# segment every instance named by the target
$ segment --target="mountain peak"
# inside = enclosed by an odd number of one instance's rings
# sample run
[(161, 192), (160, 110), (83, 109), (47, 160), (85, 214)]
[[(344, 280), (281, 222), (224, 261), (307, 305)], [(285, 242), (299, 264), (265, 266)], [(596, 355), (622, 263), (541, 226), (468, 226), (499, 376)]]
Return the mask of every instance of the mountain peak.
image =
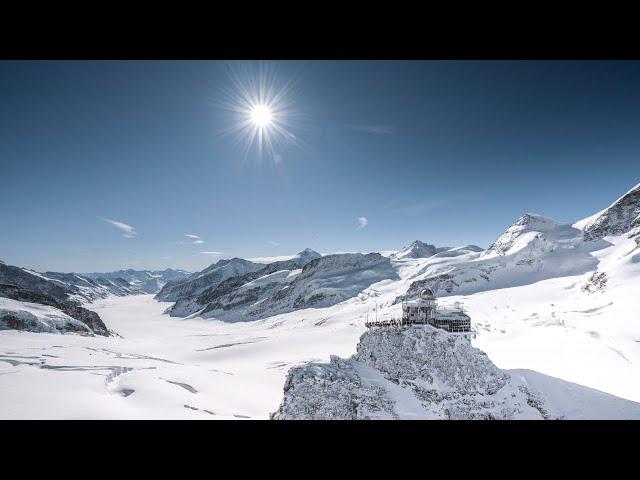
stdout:
[(415, 241), (401, 249), (401, 250), (393, 254), (392, 257), (397, 259), (404, 258), (427, 258), (432, 256), (437, 253), (438, 249), (434, 245), (423, 242), (419, 240), (415, 240)]
[(296, 257), (301, 258), (308, 258), (313, 259), (321, 257), (321, 254), (309, 248), (306, 248), (300, 252), (296, 253)]
[(520, 244), (518, 239), (525, 239), (524, 235), (530, 232), (557, 234), (569, 237), (571, 232), (564, 232), (568, 229), (577, 232), (566, 225), (544, 216), (531, 213), (526, 213), (521, 216), (499, 237), (494, 242), (486, 251), (484, 255), (487, 256), (497, 255), (504, 256), (515, 246)]

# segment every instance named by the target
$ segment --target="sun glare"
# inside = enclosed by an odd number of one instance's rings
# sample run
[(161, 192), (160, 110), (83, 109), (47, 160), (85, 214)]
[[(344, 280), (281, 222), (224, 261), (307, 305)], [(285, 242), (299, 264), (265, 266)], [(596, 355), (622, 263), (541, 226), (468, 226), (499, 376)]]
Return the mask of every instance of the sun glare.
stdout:
[(250, 114), (250, 119), (257, 127), (262, 128), (268, 127), (271, 121), (272, 117), (272, 111), (268, 106), (264, 105), (256, 105), (251, 108)]
[(242, 69), (238, 66), (229, 70), (230, 85), (223, 90), (224, 96), (221, 100), (221, 107), (230, 114), (227, 118), (227, 126), (221, 131), (220, 135), (234, 134), (244, 146), (245, 154), (254, 148), (260, 158), (264, 152), (275, 162), (282, 158), (282, 151), (292, 144), (301, 144), (292, 131), (300, 117), (299, 110), (292, 108), (292, 100), (290, 96), (296, 78), (291, 78), (287, 81), (281, 81), (272, 65), (260, 64), (259, 72), (248, 68)]

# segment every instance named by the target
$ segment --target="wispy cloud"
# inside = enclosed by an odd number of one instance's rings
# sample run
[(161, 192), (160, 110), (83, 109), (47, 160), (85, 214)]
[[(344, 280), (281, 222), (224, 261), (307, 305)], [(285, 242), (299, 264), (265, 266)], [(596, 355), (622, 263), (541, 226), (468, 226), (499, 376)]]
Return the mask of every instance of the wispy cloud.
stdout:
[(111, 224), (121, 231), (123, 235), (123, 237), (128, 238), (133, 238), (138, 234), (133, 227), (129, 225), (122, 222), (102, 217), (96, 217), (101, 220)]
[(280, 243), (273, 241), (268, 241), (266, 242), (272, 246), (276, 247), (280, 245)]
[(202, 251), (201, 254), (212, 256), (219, 256), (223, 255), (223, 252), (211, 251)]
[(192, 241), (189, 243), (196, 244), (202, 244), (206, 242), (198, 235), (192, 234), (185, 234), (183, 235)]
[(349, 125), (345, 125), (345, 127), (350, 129), (356, 131), (378, 135), (392, 135), (395, 131), (395, 127), (391, 125), (367, 125), (357, 124), (355, 125), (351, 124)]
[(367, 217), (361, 216), (363, 217), (358, 217), (358, 229), (362, 229), (366, 227), (368, 224), (369, 223)]
[(190, 244), (197, 245), (205, 243), (205, 242), (201, 237), (201, 236), (194, 234), (185, 234), (183, 235), (187, 238), (186, 242), (185, 240), (182, 240), (173, 242), (169, 242), (169, 244), (175, 245), (179, 245)]

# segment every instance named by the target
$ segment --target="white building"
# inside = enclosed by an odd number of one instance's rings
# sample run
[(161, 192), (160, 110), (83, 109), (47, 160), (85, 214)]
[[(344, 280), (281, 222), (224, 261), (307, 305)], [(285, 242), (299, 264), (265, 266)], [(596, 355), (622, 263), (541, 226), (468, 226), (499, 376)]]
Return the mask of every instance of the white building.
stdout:
[(435, 327), (443, 329), (450, 332), (471, 332), (471, 326), (470, 317), (466, 314), (462, 305), (460, 302), (455, 302), (453, 308), (438, 308), (434, 294), (430, 289), (422, 290), (417, 299), (403, 302), (402, 307), (402, 324), (429, 324)]

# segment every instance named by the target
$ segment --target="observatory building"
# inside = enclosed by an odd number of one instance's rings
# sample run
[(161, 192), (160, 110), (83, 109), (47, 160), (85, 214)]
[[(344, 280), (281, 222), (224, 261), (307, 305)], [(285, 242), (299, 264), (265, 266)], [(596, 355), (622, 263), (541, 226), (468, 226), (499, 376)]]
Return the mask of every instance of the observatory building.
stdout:
[(463, 306), (460, 302), (455, 302), (453, 308), (437, 308), (436, 299), (433, 293), (430, 289), (423, 289), (417, 299), (403, 302), (402, 307), (402, 322), (408, 324), (429, 324), (435, 327), (443, 329), (450, 332), (467, 332), (471, 331), (470, 317), (465, 312)]
[(416, 324), (428, 324), (441, 329), (454, 333), (458, 333), (471, 332), (471, 320), (464, 309), (462, 303), (458, 302), (454, 303), (453, 308), (438, 308), (434, 294), (430, 289), (423, 289), (417, 299), (402, 302), (402, 318), (396, 319), (377, 321), (367, 321), (366, 325), (369, 327), (376, 326), (396, 326)]

